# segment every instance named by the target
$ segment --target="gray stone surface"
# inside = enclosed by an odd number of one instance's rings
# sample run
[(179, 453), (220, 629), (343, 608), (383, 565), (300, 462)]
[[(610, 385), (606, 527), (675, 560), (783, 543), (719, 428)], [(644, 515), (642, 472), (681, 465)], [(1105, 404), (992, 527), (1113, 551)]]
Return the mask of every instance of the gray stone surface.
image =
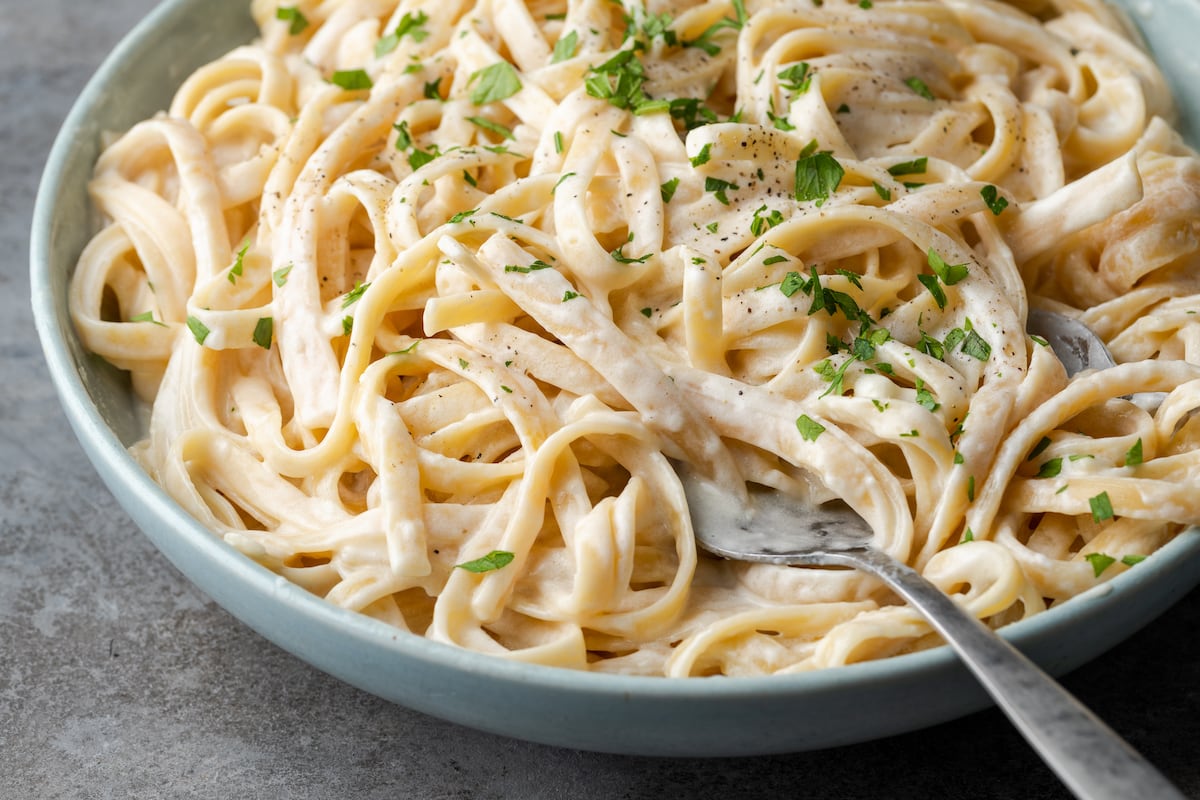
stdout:
[[(582, 753), (508, 740), (451, 725), (378, 700), (307, 666), (258, 637), (189, 585), (145, 540), (108, 494), (67, 429), (43, 366), (28, 307), (27, 236), (36, 182), (55, 131), (82, 85), (114, 42), (152, 6), (151, 0), (46, 0), (36, 3), (2, 0), (0, 15), (0, 798), (352, 797), (357, 798), (705, 798), (748, 797), (879, 798), (1058, 798), (1066, 794), (998, 713), (992, 710), (922, 732), (825, 752), (736, 760), (646, 759)], [(1192, 795), (1200, 798), (1200, 665), (1200, 593), (1194, 593), (1162, 619), (1103, 658), (1067, 677), (1066, 684)]]

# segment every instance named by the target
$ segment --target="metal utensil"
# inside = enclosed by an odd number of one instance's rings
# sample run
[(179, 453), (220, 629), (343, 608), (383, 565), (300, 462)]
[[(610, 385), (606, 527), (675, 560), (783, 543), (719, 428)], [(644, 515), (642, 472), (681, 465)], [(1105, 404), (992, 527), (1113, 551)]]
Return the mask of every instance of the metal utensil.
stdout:
[[(981, 623), (909, 566), (872, 547), (873, 534), (863, 519), (847, 507), (827, 505), (815, 508), (782, 493), (770, 490), (752, 491), (748, 507), (732, 499), (731, 493), (700, 476), (686, 465), (676, 465), (687, 497), (698, 545), (709, 552), (730, 559), (786, 565), (843, 566), (864, 570), (880, 578), (917, 610), (954, 649), (1007, 716), (1076, 797), (1086, 800), (1126, 800), (1137, 797), (1170, 800), (1184, 797), (1162, 774), (1059, 684), (994, 631)], [(1053, 312), (1038, 312), (1037, 333), (1047, 340), (1070, 372), (1113, 365), (1112, 358), (1098, 337), (1082, 324)]]

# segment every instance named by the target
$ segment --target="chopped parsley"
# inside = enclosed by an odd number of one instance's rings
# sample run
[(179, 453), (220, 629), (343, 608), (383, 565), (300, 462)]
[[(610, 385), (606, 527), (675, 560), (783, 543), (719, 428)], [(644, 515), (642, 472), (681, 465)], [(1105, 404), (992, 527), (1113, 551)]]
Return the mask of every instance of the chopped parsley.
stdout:
[(921, 157), (916, 159), (896, 164), (888, 168), (888, 172), (893, 176), (901, 176), (913, 174), (924, 174), (927, 170), (928, 157)]
[(506, 61), (500, 61), (476, 71), (469, 76), (468, 85), (475, 84), (469, 99), (474, 105), (479, 106), (505, 99), (517, 93), (522, 87), (520, 79), (514, 67)]
[(166, 327), (165, 323), (154, 319), (152, 311), (148, 311), (135, 315), (130, 318), (129, 322), (148, 322), (162, 327)]
[(294, 36), (300, 34), (309, 26), (309, 22), (303, 13), (296, 6), (281, 6), (276, 9), (275, 18), (289, 23), (288, 30), (289, 34)]
[(613, 259), (622, 264), (639, 263), (644, 263), (653, 255), (652, 251), (639, 257), (634, 257), (626, 256), (623, 252), (624, 245), (622, 245), (610, 252)]
[(805, 441), (815, 442), (818, 438), (826, 429), (825, 427), (805, 414), (801, 414), (796, 420), (796, 426)]
[(234, 262), (227, 274), (228, 279), (231, 284), (236, 284), (237, 278), (243, 276), (244, 266), (244, 258), (250, 246), (249, 241), (246, 241), (238, 251), (235, 256)]
[(578, 36), (577, 32), (573, 30), (565, 36), (559, 38), (554, 47), (552, 54), (550, 64), (558, 63), (573, 57), (576, 53), (578, 46)]
[(839, 186), (844, 175), (844, 170), (840, 163), (830, 154), (825, 152), (815, 152), (800, 157), (796, 163), (794, 194), (798, 201), (815, 201), (818, 206), (823, 204)]
[(271, 348), (273, 337), (273, 317), (258, 318), (253, 334), (253, 339), (254, 343), (267, 350)]
[(991, 347), (989, 343), (981, 337), (975, 330), (971, 330), (967, 335), (962, 345), (962, 352), (981, 361), (987, 361), (991, 353)]
[(780, 71), (777, 75), (781, 82), (781, 86), (785, 89), (797, 93), (805, 93), (810, 88), (813, 74), (807, 62), (800, 62)]
[(430, 34), (423, 26), (427, 23), (429, 18), (424, 11), (418, 11), (415, 15), (411, 12), (405, 13), (392, 33), (381, 38), (375, 45), (375, 56), (379, 58), (393, 51), (405, 35), (409, 35), (414, 41), (420, 43)]
[(1042, 453), (1047, 449), (1052, 442), (1052, 440), (1048, 437), (1044, 435), (1030, 453), (1026, 460), (1031, 461)]
[(507, 265), (503, 268), (505, 273), (514, 273), (527, 274), (536, 271), (547, 269), (552, 269), (551, 265), (539, 259), (535, 259), (529, 266)]
[(364, 90), (370, 90), (373, 86), (373, 82), (364, 69), (354, 69), (352, 70), (339, 70), (334, 72), (330, 79), (330, 82), (347, 91)]
[(412, 144), (412, 140), (407, 121), (402, 121), (393, 125), (393, 128), (396, 132), (395, 149), (399, 151), (407, 150)]
[(755, 236), (759, 236), (767, 230), (783, 222), (784, 218), (780, 210), (774, 209), (767, 213), (768, 209), (765, 204), (754, 211), (750, 227), (751, 233)]
[(677, 177), (669, 180), (661, 184), (660, 189), (661, 196), (663, 203), (669, 203), (673, 198), (681, 180)]
[(566, 290), (562, 298), (562, 302), (567, 302), (571, 300), (575, 299), (581, 296), (580, 294), (571, 290)]
[(343, 309), (348, 307), (360, 299), (370, 285), (370, 283), (356, 282), (352, 290), (345, 295), (341, 306)]
[(1097, 552), (1085, 555), (1085, 559), (1091, 564), (1094, 572), (1094, 577), (1098, 577), (1113, 564), (1117, 561), (1115, 558), (1106, 554)]
[(940, 403), (937, 402), (934, 396), (926, 387), (922, 381), (918, 379), (916, 389), (916, 402), (930, 412), (936, 412), (940, 407)]
[(500, 569), (511, 563), (515, 557), (512, 552), (498, 550), (494, 550), (483, 557), (454, 565), (455, 567), (474, 573), (484, 573)]
[(961, 264), (949, 265), (943, 259), (934, 249), (930, 248), (927, 254), (927, 263), (940, 280), (947, 285), (955, 285), (969, 275), (969, 269), (966, 263)]
[(1136, 442), (1127, 452), (1123, 463), (1127, 466), (1135, 466), (1143, 463), (1143, 443), (1140, 437)]
[(711, 143), (705, 143), (695, 157), (690, 158), (690, 162), (693, 167), (697, 167), (709, 162), (711, 157)]
[(480, 116), (472, 116), (465, 119), (478, 127), (501, 136), (503, 139), (516, 139), (511, 129), (501, 124)]
[(929, 100), (936, 100), (935, 96), (926, 83), (918, 77), (914, 77), (905, 78), (904, 82), (909, 88), (922, 97)]
[(988, 207), (995, 216), (999, 216), (1008, 206), (1009, 202), (1004, 196), (1000, 195), (998, 189), (993, 185), (987, 185), (982, 188), (980, 193)]
[(803, 289), (806, 283), (805, 279), (796, 271), (789, 271), (786, 275), (780, 285), (780, 291), (787, 297), (791, 297)]
[(616, 108), (632, 109), (649, 100), (642, 88), (644, 80), (644, 67), (632, 49), (625, 49), (620, 51), (608, 60), (588, 71), (585, 78), (585, 90), (590, 96), (607, 101)]
[(930, 293), (939, 309), (944, 309), (946, 305), (947, 299), (944, 291), (938, 279), (935, 275), (930, 275), (922, 273), (917, 275), (918, 280)]
[(1051, 478), (1059, 476), (1061, 473), (1063, 459), (1061, 457), (1051, 459), (1043, 463), (1035, 477), (1038, 478)]
[(738, 185), (734, 183), (710, 176), (705, 178), (705, 191), (714, 193), (715, 198), (724, 205), (729, 205), (729, 200), (726, 194), (727, 191), (740, 189)]
[(695, 47), (701, 49), (710, 56), (715, 56), (720, 53), (721, 47), (712, 41), (713, 37), (722, 30), (727, 29), (739, 30), (743, 27), (747, 19), (747, 14), (744, 4), (744, 0), (732, 0), (736, 19), (723, 18), (703, 31), (697, 39), (682, 42), (683, 47)]
[(198, 344), (203, 345), (211, 330), (200, 320), (193, 316), (189, 315), (186, 319), (186, 325), (193, 335)]
[(1110, 498), (1107, 492), (1101, 492), (1099, 495), (1089, 498), (1089, 504), (1093, 521), (1097, 523), (1114, 518), (1114, 513)]
[(285, 266), (276, 270), (272, 274), (273, 281), (277, 287), (283, 287), (286, 283), (289, 275), (294, 265), (290, 263)]

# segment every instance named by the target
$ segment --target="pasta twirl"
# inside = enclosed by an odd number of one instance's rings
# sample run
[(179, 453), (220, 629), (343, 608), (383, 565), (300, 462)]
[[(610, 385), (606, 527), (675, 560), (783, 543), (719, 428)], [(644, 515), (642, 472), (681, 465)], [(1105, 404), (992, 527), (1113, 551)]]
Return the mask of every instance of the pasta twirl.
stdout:
[[(1097, 0), (1012, 1), (532, 0), (300, 0), (296, 5), (254, 0), (261, 37), (191, 74), (167, 110), (115, 139), (97, 163), (91, 194), (107, 221), (82, 254), (71, 287), (71, 312), (85, 345), (128, 373), (153, 414), (136, 458), (190, 513), (245, 554), (331, 602), (420, 635), (504, 657), (574, 668), (672, 676), (801, 672), (934, 645), (929, 627), (872, 579), (852, 571), (727, 563), (698, 554), (672, 459), (687, 459), (732, 486), (757, 483), (823, 502), (839, 498), (865, 516), (880, 547), (917, 568), (991, 626), (1030, 616), (1132, 567), (1200, 516), (1200, 323), (1200, 163), (1171, 127), (1168, 88), (1118, 16)], [(1030, 306), (1078, 316), (1109, 341), (1122, 365), (1069, 379), (1052, 350), (1024, 330)], [(1167, 391), (1162, 407), (1147, 411), (1125, 398), (1138, 391)]]

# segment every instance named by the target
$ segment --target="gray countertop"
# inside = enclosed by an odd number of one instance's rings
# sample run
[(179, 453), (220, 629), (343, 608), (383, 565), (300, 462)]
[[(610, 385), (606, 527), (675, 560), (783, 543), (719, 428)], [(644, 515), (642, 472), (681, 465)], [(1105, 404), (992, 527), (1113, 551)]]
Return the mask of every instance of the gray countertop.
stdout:
[[(872, 798), (1059, 798), (1067, 793), (994, 709), (911, 735), (823, 752), (747, 759), (651, 759), (585, 753), (520, 742), (470, 730), (389, 704), (322, 674), (257, 636), (189, 584), (153, 549), (107, 492), (67, 428), (42, 362), (28, 304), (28, 230), (37, 181), (55, 132), (88, 77), (111, 47), (153, 4), (152, 0), (44, 0), (34, 4), (4, 0), (0, 16), (0, 513), (0, 797), (576, 798), (753, 797)], [(1066, 677), (1065, 684), (1192, 796), (1200, 797), (1200, 592), (1194, 592), (1176, 608), (1106, 656)]]

